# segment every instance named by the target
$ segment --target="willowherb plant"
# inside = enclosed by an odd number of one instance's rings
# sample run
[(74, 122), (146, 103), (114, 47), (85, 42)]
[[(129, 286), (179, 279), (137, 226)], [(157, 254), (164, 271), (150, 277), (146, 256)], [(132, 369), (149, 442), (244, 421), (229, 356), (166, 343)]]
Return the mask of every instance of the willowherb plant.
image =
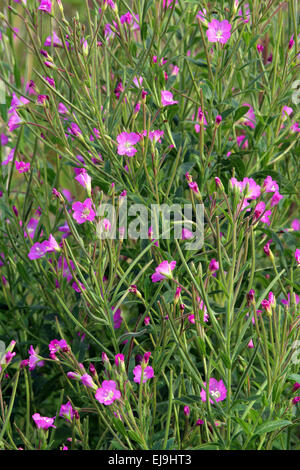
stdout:
[(0, 17), (0, 122), (1, 144), (0, 209), (1, 213), (0, 262), (2, 290), (0, 296), (0, 449), (149, 449), (299, 449), (300, 398), (299, 279), (300, 256), (299, 187), (299, 18), (296, 1), (207, 1), (179, 0), (115, 2), (108, 0), (82, 2), (79, 14), (64, 0), (6, 0)]

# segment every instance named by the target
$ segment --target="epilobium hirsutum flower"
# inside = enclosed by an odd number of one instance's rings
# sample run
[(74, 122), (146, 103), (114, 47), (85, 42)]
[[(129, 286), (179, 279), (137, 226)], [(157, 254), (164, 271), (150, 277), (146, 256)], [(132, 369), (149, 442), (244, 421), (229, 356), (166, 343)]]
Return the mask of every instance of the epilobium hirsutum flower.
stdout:
[[(222, 380), (218, 381), (214, 378), (210, 378), (209, 385), (209, 396), (213, 398), (216, 402), (222, 401), (226, 399), (227, 391), (225, 386)], [(202, 401), (206, 401), (206, 389), (202, 389), (200, 395)], [(214, 402), (210, 397), (210, 403), (214, 405)], [(206, 387), (206, 382), (204, 382), (204, 386)]]
[(91, 199), (89, 198), (82, 203), (80, 202), (74, 202), (72, 206), (72, 210), (74, 211), (73, 216), (74, 219), (80, 224), (81, 224), (87, 221), (93, 221), (96, 215), (92, 207), (93, 203)]
[(161, 103), (163, 107), (176, 104), (179, 102), (173, 99), (173, 96), (172, 92), (166, 90), (162, 90), (161, 93)]
[(51, 359), (57, 360), (56, 353), (60, 351), (66, 352), (70, 350), (70, 349), (65, 340), (64, 339), (60, 340), (53, 339), (55, 340), (51, 340), (48, 347), (49, 347), (50, 355)]
[(279, 187), (276, 181), (272, 179), (272, 177), (271, 176), (267, 176), (265, 180), (264, 179), (263, 187), (265, 191), (265, 192), (269, 193), (270, 192), (274, 192), (279, 190)]
[(206, 27), (208, 24), (208, 20), (207, 22), (206, 16), (207, 12), (205, 8), (203, 8), (203, 11), (199, 10), (197, 15), (196, 16), (197, 20), (198, 18)]
[(247, 113), (241, 118), (241, 122), (245, 125), (246, 125), (254, 129), (256, 124), (256, 120), (253, 108), (250, 104), (246, 103), (243, 103), (242, 106), (249, 107), (249, 109)]
[(70, 401), (69, 400), (66, 404), (62, 404), (60, 409), (59, 416), (65, 418), (67, 421), (72, 422), (73, 418), (75, 415), (75, 410), (73, 409)]
[(38, 10), (44, 11), (50, 13), (51, 13), (52, 3), (52, 1), (50, 0), (40, 0), (40, 7), (39, 5)]
[(125, 132), (123, 132), (117, 136), (118, 147), (117, 151), (119, 155), (126, 155), (130, 157), (134, 156), (137, 151), (137, 149), (133, 146), (135, 145), (139, 142), (141, 138), (139, 134), (133, 132), (129, 133)]
[(278, 204), (279, 202), (283, 197), (283, 195), (281, 195), (277, 190), (273, 195), (271, 201), (271, 207), (272, 207)]
[(220, 22), (218, 20), (214, 19), (209, 23), (207, 24), (208, 28), (206, 32), (208, 39), (209, 42), (221, 42), (219, 43), (224, 44), (227, 42), (231, 35), (230, 31), (232, 26), (227, 20), (224, 20)]
[(171, 271), (173, 271), (176, 265), (176, 261), (171, 261), (170, 263), (166, 260), (162, 262), (161, 262), (159, 266), (155, 269), (155, 273), (151, 275), (152, 282), (158, 282), (166, 278), (167, 278), (171, 279), (172, 277)]
[(296, 249), (295, 252), (295, 257), (297, 264), (298, 268), (300, 265), (300, 249)]
[(30, 162), (26, 162), (20, 161), (21, 162), (15, 161), (15, 165), (16, 169), (20, 174), (23, 173), (28, 172), (30, 169)]
[(116, 366), (118, 366), (123, 362), (124, 364), (125, 357), (124, 359), (124, 355), (119, 353), (120, 354), (115, 355), (115, 362)]
[(31, 345), (28, 351), (29, 357), (29, 369), (30, 371), (35, 369), (36, 366), (41, 367), (44, 365), (44, 361), (41, 360), (40, 356), (37, 354), (32, 345)]
[(36, 413), (32, 415), (32, 417), (35, 422), (36, 426), (40, 429), (42, 429), (46, 430), (50, 427), (55, 428), (57, 427), (53, 425), (55, 418), (46, 417), (42, 417), (39, 413)]
[(190, 410), (189, 406), (185, 405), (187, 406), (184, 406), (184, 412), (185, 416), (189, 416), (190, 414)]
[(185, 228), (182, 229), (181, 239), (184, 240), (190, 239), (194, 237), (195, 236), (194, 233), (189, 230)]
[(107, 381), (108, 380), (104, 380), (102, 383), (101, 387), (97, 389), (95, 396), (96, 399), (101, 403), (105, 405), (111, 405), (114, 401), (119, 399), (121, 398), (121, 394), (119, 390), (116, 389), (117, 385), (115, 381), (111, 380)]
[(217, 260), (216, 259), (212, 259), (210, 262), (209, 267), (209, 271), (212, 273), (217, 272), (219, 268), (219, 264)]
[[(149, 379), (154, 377), (154, 371), (152, 367), (150, 366), (146, 366), (143, 371), (143, 383), (147, 382)], [(137, 365), (133, 370), (134, 376), (134, 382), (139, 383), (141, 382), (142, 372), (142, 367), (141, 365)]]
[[(117, 309), (114, 314), (113, 317), (114, 325), (114, 329), (116, 329), (120, 328), (122, 323), (123, 319), (121, 315), (121, 310), (119, 309)], [(112, 307), (112, 311), (114, 311), (114, 307)]]
[(75, 178), (81, 185), (87, 189), (87, 192), (90, 196), (91, 192), (91, 178), (88, 174), (85, 168), (74, 168), (75, 174), (76, 174)]
[(48, 244), (44, 242), (42, 243), (36, 242), (31, 248), (28, 254), (29, 259), (33, 260), (36, 259), (43, 257), (47, 252), (48, 250)]
[(88, 374), (83, 374), (80, 379), (84, 386), (87, 386), (85, 387), (96, 389), (97, 387), (93, 381), (92, 377)]

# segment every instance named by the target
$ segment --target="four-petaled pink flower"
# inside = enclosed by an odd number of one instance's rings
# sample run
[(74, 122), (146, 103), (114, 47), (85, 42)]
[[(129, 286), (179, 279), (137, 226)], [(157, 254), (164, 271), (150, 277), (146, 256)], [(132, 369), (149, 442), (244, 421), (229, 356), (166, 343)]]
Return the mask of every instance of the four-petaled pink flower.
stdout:
[(55, 339), (50, 341), (49, 346), (50, 355), (51, 359), (52, 359), (56, 360), (57, 358), (55, 354), (56, 353), (60, 351), (66, 352), (70, 350), (70, 349), (65, 340), (64, 339), (60, 340)]
[(29, 369), (30, 371), (35, 369), (36, 366), (41, 367), (45, 364), (44, 363), (38, 355), (34, 349), (32, 345), (31, 345), (28, 351), (29, 357)]
[(74, 409), (73, 409), (70, 401), (69, 400), (66, 404), (62, 404), (60, 410), (59, 416), (65, 418), (67, 421), (72, 422), (73, 418), (76, 414)]
[(28, 254), (29, 259), (33, 260), (36, 259), (43, 257), (47, 252), (48, 250), (48, 244), (44, 242), (42, 243), (36, 242), (31, 248)]
[(178, 102), (173, 99), (173, 95), (172, 92), (166, 90), (162, 90), (161, 93), (161, 103), (163, 107), (166, 106), (177, 104)]
[[(154, 371), (152, 367), (150, 366), (146, 366), (143, 371), (143, 380), (142, 382), (144, 383), (151, 378), (155, 377), (154, 376)], [(134, 382), (139, 383), (140, 383), (142, 375), (142, 367), (141, 365), (137, 365), (133, 370), (134, 376)]]
[(215, 19), (214, 19), (209, 23), (208, 24), (208, 28), (206, 32), (208, 39), (209, 42), (221, 42), (219, 43), (224, 44), (227, 42), (231, 35), (230, 31), (232, 26), (227, 20), (219, 21)]
[(101, 403), (105, 405), (111, 405), (114, 401), (119, 399), (121, 398), (121, 394), (119, 390), (116, 389), (117, 385), (115, 381), (111, 380), (107, 381), (108, 380), (104, 380), (102, 383), (101, 387), (97, 389), (95, 396), (96, 399)]
[(36, 426), (40, 429), (42, 429), (46, 430), (50, 427), (55, 428), (57, 427), (53, 425), (55, 418), (46, 417), (42, 417), (39, 413), (36, 413), (32, 415), (32, 417), (35, 422)]
[(269, 193), (271, 192), (275, 192), (279, 190), (279, 187), (276, 181), (272, 179), (272, 177), (271, 176), (267, 176), (265, 180), (264, 179), (263, 187), (265, 191), (265, 192)]
[(15, 161), (15, 165), (18, 172), (20, 173), (24, 173), (29, 171), (30, 169), (30, 162), (26, 162), (20, 161), (21, 162)]
[(172, 278), (171, 270), (172, 271), (173, 271), (176, 265), (176, 261), (171, 261), (170, 263), (166, 260), (162, 262), (161, 262), (157, 268), (155, 269), (155, 273), (151, 275), (152, 282), (158, 282), (166, 278)]
[(119, 155), (126, 155), (130, 157), (134, 156), (137, 151), (137, 149), (133, 146), (135, 145), (140, 141), (141, 137), (139, 134), (133, 132), (129, 133), (125, 132), (123, 132), (117, 136), (118, 147), (117, 151)]
[(46, 12), (51, 13), (52, 3), (52, 1), (50, 0), (40, 0), (40, 5), (38, 9)]
[(73, 218), (80, 224), (81, 224), (87, 221), (93, 221), (96, 215), (92, 207), (93, 203), (91, 199), (89, 198), (82, 203), (78, 201), (78, 202), (73, 203), (72, 208), (74, 212), (73, 214)]
[[(210, 403), (213, 404), (216, 402), (222, 401), (226, 399), (227, 391), (225, 386), (222, 380), (218, 381), (214, 378), (210, 378), (209, 385), (209, 389)], [(200, 395), (202, 401), (206, 401), (206, 389), (202, 389)], [(206, 382), (204, 382), (205, 388), (206, 386)]]

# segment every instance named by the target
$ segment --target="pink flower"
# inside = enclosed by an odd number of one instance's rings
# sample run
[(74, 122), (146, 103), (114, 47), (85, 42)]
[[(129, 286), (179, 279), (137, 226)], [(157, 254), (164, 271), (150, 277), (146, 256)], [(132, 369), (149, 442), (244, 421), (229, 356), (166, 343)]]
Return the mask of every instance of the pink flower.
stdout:
[(267, 210), (264, 214), (262, 218), (260, 219), (261, 221), (262, 222), (269, 226), (271, 222), (270, 219), (271, 214), (272, 216), (272, 212), (271, 210)]
[(51, 46), (53, 43), (53, 47), (58, 47), (63, 45), (62, 41), (60, 39), (57, 35), (55, 31), (53, 31), (53, 37), (49, 36), (46, 39), (44, 43), (44, 46), (47, 47)]
[(299, 231), (300, 229), (300, 220), (298, 219), (294, 219), (291, 224), (291, 228), (295, 231)]
[(185, 176), (188, 182), (188, 186), (189, 186), (191, 190), (197, 194), (199, 193), (199, 189), (197, 183), (192, 181), (192, 178), (190, 174), (188, 173), (186, 173)]
[(82, 134), (81, 130), (77, 124), (73, 122), (70, 124), (70, 128), (67, 129), (67, 131), (71, 134), (69, 135), (78, 136)]
[[(237, 187), (240, 191), (241, 194), (245, 191), (245, 199), (249, 199), (252, 200), (257, 198), (260, 196), (261, 190), (260, 186), (251, 178), (244, 177), (243, 181), (238, 182), (236, 178), (231, 178), (230, 182), (231, 182), (232, 187)], [(247, 191), (244, 190), (246, 190), (247, 187)]]
[(277, 190), (272, 197), (271, 202), (271, 207), (272, 207), (278, 204), (281, 199), (283, 198), (283, 194), (282, 196)]
[(44, 11), (50, 13), (51, 13), (52, 3), (52, 1), (50, 0), (40, 0), (40, 5), (38, 9), (39, 10)]
[(187, 406), (184, 406), (184, 412), (185, 416), (189, 416), (190, 414), (190, 410), (189, 406), (185, 405)]
[(196, 18), (200, 20), (206, 27), (208, 23), (206, 17), (207, 12), (205, 8), (203, 8), (203, 11), (199, 10), (197, 16), (196, 14)]
[(34, 238), (35, 232), (39, 222), (39, 220), (34, 218), (31, 218), (28, 223), (26, 229), (27, 229), (27, 233), (24, 230), (24, 237), (26, 238), (28, 232), (29, 237), (32, 239)]
[(81, 224), (87, 221), (93, 221), (96, 215), (92, 207), (93, 203), (91, 199), (89, 198), (82, 203), (80, 202), (74, 202), (72, 206), (72, 210), (74, 211), (73, 216), (74, 219), (80, 224)]
[(59, 340), (53, 339), (55, 340), (51, 340), (48, 347), (49, 347), (50, 355), (51, 359), (52, 359), (56, 360), (57, 358), (55, 354), (56, 353), (60, 351), (66, 352), (70, 350), (70, 349), (65, 340)]
[(58, 111), (60, 114), (64, 114), (68, 113), (68, 110), (64, 104), (60, 102), (58, 105)]
[(29, 357), (29, 363), (28, 363), (30, 371), (35, 369), (36, 366), (41, 367), (44, 365), (44, 361), (40, 360), (40, 358), (34, 349), (32, 345), (31, 345), (28, 351)]
[(172, 278), (171, 270), (172, 271), (173, 271), (176, 265), (176, 261), (171, 261), (170, 263), (166, 260), (162, 262), (161, 262), (157, 268), (155, 269), (155, 273), (151, 275), (152, 282), (158, 282), (166, 278)]
[(74, 409), (73, 409), (70, 401), (69, 400), (66, 404), (62, 404), (60, 409), (59, 416), (65, 418), (67, 421), (72, 422), (73, 418), (75, 415), (76, 414)]
[(265, 191), (265, 192), (269, 193), (271, 192), (275, 192), (279, 190), (279, 187), (276, 181), (272, 179), (272, 177), (271, 176), (267, 176), (265, 180), (264, 179), (263, 187)]
[(173, 96), (172, 92), (166, 90), (162, 90), (161, 93), (161, 103), (163, 107), (171, 105), (176, 104), (179, 102), (174, 100), (173, 101)]
[(260, 44), (257, 44), (257, 49), (258, 53), (260, 53), (264, 50), (264, 46)]
[[(209, 382), (209, 395), (217, 402), (222, 401), (226, 399), (227, 391), (225, 386), (222, 380), (218, 381), (216, 379), (212, 378), (211, 378)], [(202, 401), (206, 401), (206, 390), (202, 388), (200, 395)], [(214, 402), (210, 397), (210, 403), (214, 405)], [(206, 382), (204, 382), (205, 387), (206, 386)]]
[(141, 138), (139, 134), (133, 132), (129, 133), (125, 132), (123, 132), (117, 136), (118, 147), (117, 151), (119, 155), (126, 155), (130, 157), (134, 156), (137, 151), (137, 149), (133, 146), (135, 145), (139, 142)]
[(292, 392), (293, 391), (294, 392), (298, 390), (300, 387), (300, 383), (296, 382), (293, 386)]
[(57, 427), (53, 425), (55, 418), (45, 417), (40, 416), (40, 414), (38, 413), (36, 413), (32, 415), (33, 420), (34, 420), (37, 427), (37, 428), (46, 430), (50, 427), (55, 428)]
[(248, 112), (242, 117), (242, 120), (243, 124), (248, 126), (254, 129), (256, 124), (256, 120), (253, 108), (250, 104), (246, 103), (243, 103), (242, 106), (248, 106), (249, 108)]
[(86, 171), (86, 169), (84, 168), (74, 168), (74, 170), (76, 174), (75, 178), (82, 186), (86, 188), (88, 193), (90, 194), (91, 192), (91, 178)]
[(292, 108), (285, 105), (286, 106), (283, 106), (281, 115), (284, 122), (293, 112), (293, 109)]
[(247, 344), (248, 348), (254, 348), (253, 340), (251, 339), (248, 344), (248, 346)]
[(14, 157), (15, 149), (16, 148), (12, 148), (8, 155), (6, 159), (2, 161), (2, 165), (5, 165), (12, 161)]
[(206, 32), (208, 39), (209, 42), (221, 42), (219, 43), (224, 44), (227, 42), (231, 35), (230, 31), (232, 26), (227, 20), (224, 20), (220, 22), (218, 20), (214, 19), (209, 23), (208, 24), (208, 28)]
[(296, 396), (298, 397), (293, 398), (292, 403), (293, 404), (295, 405), (300, 402), (300, 396)]
[[(114, 328), (115, 329), (119, 329), (121, 326), (123, 319), (121, 315), (121, 310), (119, 309), (117, 309), (114, 314), (113, 316)], [(112, 311), (114, 311), (114, 307), (112, 307)]]
[(54, 237), (50, 233), (49, 240), (43, 242), (47, 248), (48, 253), (49, 252), (56, 251), (60, 251), (60, 248)]
[(272, 241), (273, 240), (269, 240), (266, 245), (264, 245), (263, 249), (265, 254), (268, 256), (270, 256), (270, 245)]
[(88, 374), (83, 374), (81, 377), (81, 381), (85, 387), (92, 388), (96, 389), (97, 388), (94, 382), (93, 381), (92, 377)]
[(219, 267), (219, 264), (217, 260), (213, 259), (210, 261), (209, 268), (210, 272), (213, 273), (217, 271), (218, 271)]
[[(195, 127), (195, 132), (198, 133), (200, 132), (200, 124), (203, 125), (204, 130), (206, 130), (207, 121), (204, 113), (201, 108), (202, 107), (199, 107), (197, 113), (197, 119), (199, 123), (195, 124), (194, 129)], [(192, 120), (196, 119), (195, 118), (195, 114), (192, 115)]]
[[(154, 371), (152, 367), (147, 365), (143, 371), (143, 383), (144, 383), (151, 378), (155, 377), (154, 376)], [(134, 376), (134, 382), (139, 383), (140, 383), (142, 375), (142, 367), (141, 365), (137, 365), (133, 370)]]
[(183, 228), (182, 231), (182, 240), (190, 239), (194, 237), (194, 233), (189, 230), (185, 228)]
[(30, 170), (30, 164), (31, 163), (27, 162), (19, 161), (21, 162), (15, 161), (15, 165), (17, 170), (20, 174), (26, 172)]
[(11, 132), (19, 127), (19, 125), (22, 121), (17, 112), (16, 112), (14, 108), (11, 113), (10, 117), (8, 121), (8, 128), (10, 132)]
[(300, 265), (300, 249), (296, 249), (295, 252), (295, 257), (297, 264), (298, 268)]
[(47, 240), (46, 242), (41, 243), (37, 242), (32, 246), (28, 254), (29, 259), (33, 260), (36, 259), (43, 257), (47, 252), (49, 247), (48, 244)]
[(123, 354), (118, 354), (116, 355), (115, 356), (115, 362), (116, 366), (119, 366), (123, 361), (123, 364), (125, 359)]
[[(288, 293), (288, 299), (283, 299), (281, 300), (282, 304), (289, 306), (291, 305), (290, 298), (290, 293)], [(295, 293), (293, 293), (293, 298), (295, 295), (295, 303), (297, 306), (300, 300), (300, 297)]]
[(101, 388), (98, 388), (96, 392), (95, 397), (99, 402), (107, 406), (107, 405), (111, 405), (114, 401), (120, 399), (121, 395), (120, 391), (116, 389), (117, 385), (115, 381), (111, 380), (107, 381), (108, 380), (104, 380), (102, 383)]

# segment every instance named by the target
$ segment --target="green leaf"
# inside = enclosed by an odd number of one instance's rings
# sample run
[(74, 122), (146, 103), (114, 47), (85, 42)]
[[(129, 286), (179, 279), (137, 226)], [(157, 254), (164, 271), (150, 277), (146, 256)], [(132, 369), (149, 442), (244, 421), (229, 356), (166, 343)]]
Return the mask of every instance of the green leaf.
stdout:
[(286, 420), (273, 420), (264, 423), (258, 426), (255, 431), (254, 434), (259, 435), (271, 432), (273, 431), (294, 424), (290, 421)]
[(236, 111), (234, 115), (234, 120), (237, 121), (244, 115), (248, 112), (249, 108), (249, 106), (243, 106), (239, 107)]

